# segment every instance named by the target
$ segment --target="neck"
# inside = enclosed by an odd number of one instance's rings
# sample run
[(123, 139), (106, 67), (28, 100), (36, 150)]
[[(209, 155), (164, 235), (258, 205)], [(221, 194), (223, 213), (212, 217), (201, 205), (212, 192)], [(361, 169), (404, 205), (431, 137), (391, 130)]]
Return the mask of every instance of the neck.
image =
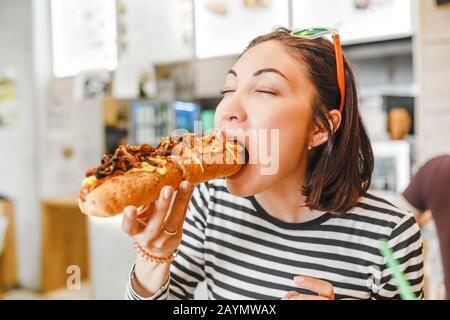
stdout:
[(294, 174), (290, 174), (286, 178), (282, 179), (260, 194), (254, 195), (259, 204), (273, 217), (288, 223), (296, 223), (305, 222), (316, 218), (323, 214), (323, 212), (310, 210), (309, 208), (305, 206), (306, 200), (301, 191), (301, 187), (304, 185), (306, 173), (306, 164)]

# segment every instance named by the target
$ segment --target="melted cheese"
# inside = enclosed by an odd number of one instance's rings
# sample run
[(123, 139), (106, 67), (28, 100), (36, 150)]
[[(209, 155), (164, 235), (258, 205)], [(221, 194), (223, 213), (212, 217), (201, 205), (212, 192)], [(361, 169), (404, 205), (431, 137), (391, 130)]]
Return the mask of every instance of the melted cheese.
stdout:
[(159, 174), (163, 175), (167, 173), (167, 168), (165, 167), (160, 167), (156, 168), (156, 170)]
[(150, 173), (155, 171), (156, 169), (156, 167), (151, 165), (150, 164), (146, 162), (142, 162), (142, 168), (133, 168), (128, 171), (127, 172), (127, 173), (136, 172), (144, 171), (145, 172), (150, 172)]
[[(124, 173), (126, 174), (134, 172), (147, 172), (151, 173), (155, 171), (156, 170), (159, 174), (163, 175), (167, 173), (167, 167), (156, 167), (146, 162), (142, 162), (142, 167), (140, 168), (133, 168)], [(82, 183), (83, 186), (89, 186), (93, 185), (98, 181), (94, 175), (89, 177), (88, 177), (83, 180)], [(164, 165), (168, 164), (167, 163), (167, 160), (163, 159), (158, 159), (158, 162)], [(202, 169), (203, 171), (203, 166)]]
[(94, 184), (97, 180), (95, 176), (92, 176), (85, 178), (82, 183), (83, 186), (89, 186)]

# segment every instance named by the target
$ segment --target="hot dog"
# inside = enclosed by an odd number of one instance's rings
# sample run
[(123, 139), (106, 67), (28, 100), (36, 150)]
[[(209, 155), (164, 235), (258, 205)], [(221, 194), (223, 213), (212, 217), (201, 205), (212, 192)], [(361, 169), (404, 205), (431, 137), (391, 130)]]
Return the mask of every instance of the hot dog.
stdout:
[(80, 210), (85, 214), (93, 216), (108, 217), (120, 214), (126, 206), (133, 205), (137, 207), (152, 203), (157, 199), (162, 188), (167, 185), (171, 186), (176, 190), (183, 180), (187, 180), (194, 184), (200, 183), (213, 179), (226, 177), (238, 173), (245, 161), (245, 148), (236, 141), (227, 140), (220, 132), (215, 131), (208, 134), (199, 134), (189, 133), (177, 136), (169, 136), (162, 139), (159, 145), (155, 148), (147, 144), (136, 146), (123, 145), (119, 146), (113, 155), (104, 155), (99, 166), (87, 170), (78, 199)]

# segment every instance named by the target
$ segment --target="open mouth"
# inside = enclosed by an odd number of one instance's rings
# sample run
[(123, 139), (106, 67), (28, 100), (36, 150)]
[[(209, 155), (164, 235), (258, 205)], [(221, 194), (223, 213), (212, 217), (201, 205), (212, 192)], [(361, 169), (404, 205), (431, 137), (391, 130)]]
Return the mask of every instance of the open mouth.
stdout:
[(242, 163), (239, 160), (239, 164), (247, 165), (249, 161), (249, 154), (248, 150), (244, 144), (239, 141), (235, 138), (232, 139), (230, 138), (226, 140), (231, 143), (233, 145), (238, 146), (238, 148), (242, 149), (242, 152), (240, 152), (240, 158), (242, 158)]
[(239, 171), (236, 173), (226, 178), (227, 179), (234, 180), (238, 178), (242, 175), (246, 168), (249, 161), (249, 156), (248, 149), (241, 143), (236, 139), (226, 139), (229, 141), (240, 146), (242, 148), (242, 152), (241, 156), (243, 161), (242, 165)]

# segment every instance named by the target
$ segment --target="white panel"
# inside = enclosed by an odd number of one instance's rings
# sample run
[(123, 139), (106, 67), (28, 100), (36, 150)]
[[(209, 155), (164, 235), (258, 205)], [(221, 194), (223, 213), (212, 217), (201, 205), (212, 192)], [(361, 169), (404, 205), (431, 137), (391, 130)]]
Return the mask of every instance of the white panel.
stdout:
[[(277, 26), (289, 27), (289, 9), (287, 0), (279, 0), (265, 1), (271, 5), (267, 7), (250, 8), (245, 6), (244, 1), (238, 0), (223, 1), (205, 0), (195, 0), (195, 20), (196, 42), (196, 54), (198, 58), (237, 54), (241, 53), (252, 39), (259, 35), (267, 33)], [(226, 12), (223, 14), (214, 13), (211, 9), (214, 5), (222, 5)]]
[(61, 77), (75, 75), (82, 71), (102, 69), (112, 70), (116, 67), (117, 63), (116, 26), (116, 4), (114, 0), (79, 0), (75, 1), (67, 0), (51, 0), (51, 9), (54, 72), (57, 77)]
[(192, 2), (189, 0), (120, 0), (123, 12), (119, 12), (118, 16), (120, 48), (119, 55), (120, 63), (124, 63), (129, 62), (136, 65), (155, 63), (165, 63), (190, 59), (193, 58), (193, 31)]
[[(333, 27), (340, 29), (341, 38), (343, 43), (356, 42), (360, 42), (390, 38), (400, 37), (412, 34), (411, 9), (411, 4), (410, 0), (378, 0), (366, 1), (344, 0), (293, 0), (293, 22), (294, 28), (305, 28), (318, 26)], [(368, 9), (358, 8), (358, 4), (364, 3), (370, 3)]]

